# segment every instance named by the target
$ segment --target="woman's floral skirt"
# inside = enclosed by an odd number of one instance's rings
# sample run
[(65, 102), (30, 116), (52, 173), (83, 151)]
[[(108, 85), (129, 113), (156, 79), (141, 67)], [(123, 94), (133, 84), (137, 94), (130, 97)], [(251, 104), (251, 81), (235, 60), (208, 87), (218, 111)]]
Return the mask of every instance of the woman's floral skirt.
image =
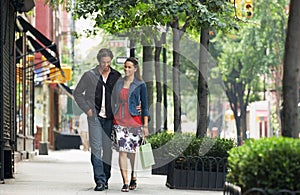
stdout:
[(143, 137), (142, 134), (142, 128), (140, 127), (128, 127), (117, 125), (113, 125), (112, 132), (113, 148), (117, 150), (117, 151), (121, 151), (131, 153), (136, 153), (136, 151), (137, 147), (141, 145)]

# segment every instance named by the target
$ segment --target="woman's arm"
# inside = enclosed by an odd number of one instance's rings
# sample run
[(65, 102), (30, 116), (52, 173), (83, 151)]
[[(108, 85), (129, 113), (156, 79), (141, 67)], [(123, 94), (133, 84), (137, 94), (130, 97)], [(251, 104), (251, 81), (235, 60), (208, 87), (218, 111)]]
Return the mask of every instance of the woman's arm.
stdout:
[(145, 116), (143, 117), (144, 121), (143, 119), (144, 123), (142, 128), (143, 134), (146, 138), (147, 136), (148, 138), (149, 133), (148, 128), (148, 116)]
[(148, 116), (148, 118), (150, 114), (149, 111), (148, 100), (148, 96), (147, 92), (146, 85), (144, 82), (141, 86), (140, 96), (141, 104), (141, 114), (144, 118), (144, 116)]

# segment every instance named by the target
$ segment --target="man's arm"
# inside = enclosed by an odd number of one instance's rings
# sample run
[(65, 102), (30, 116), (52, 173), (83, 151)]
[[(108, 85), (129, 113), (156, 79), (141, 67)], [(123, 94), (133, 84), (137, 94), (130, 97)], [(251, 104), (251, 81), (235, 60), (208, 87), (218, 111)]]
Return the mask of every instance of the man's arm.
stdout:
[(73, 92), (73, 95), (75, 100), (77, 104), (84, 112), (88, 114), (88, 112), (92, 112), (90, 107), (87, 103), (85, 97), (85, 93), (87, 87), (86, 72), (81, 78), (78, 83), (76, 87)]

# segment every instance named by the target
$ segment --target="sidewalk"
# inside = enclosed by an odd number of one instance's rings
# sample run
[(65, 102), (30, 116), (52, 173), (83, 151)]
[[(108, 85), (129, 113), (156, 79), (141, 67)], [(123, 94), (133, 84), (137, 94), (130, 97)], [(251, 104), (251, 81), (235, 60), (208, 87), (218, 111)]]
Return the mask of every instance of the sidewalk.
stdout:
[[(0, 184), (0, 195), (51, 195), (74, 195), (97, 194), (124, 194), (124, 193), (120, 191), (122, 184), (121, 176), (117, 164), (117, 153), (113, 154), (112, 175), (109, 185), (109, 189), (101, 192), (97, 192), (93, 190), (94, 186), (92, 171), (92, 167), (90, 163), (90, 153), (79, 150), (67, 150), (53, 151), (49, 150), (49, 155), (37, 155), (31, 160), (24, 160), (16, 164), (16, 173), (14, 179), (5, 179), (5, 184)], [(186, 194), (188, 195), (198, 194), (220, 195), (224, 193), (221, 191), (211, 191), (189, 190), (170, 189), (165, 186), (166, 180), (166, 176), (152, 175), (149, 173), (140, 173), (138, 176), (138, 185), (137, 189), (126, 194), (167, 194), (178, 195)]]

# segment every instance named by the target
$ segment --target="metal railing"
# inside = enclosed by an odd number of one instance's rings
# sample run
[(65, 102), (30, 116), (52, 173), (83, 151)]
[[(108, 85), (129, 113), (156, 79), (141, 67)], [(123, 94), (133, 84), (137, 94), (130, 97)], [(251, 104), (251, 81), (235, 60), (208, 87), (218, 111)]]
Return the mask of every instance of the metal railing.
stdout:
[(200, 156), (196, 157), (179, 157), (170, 164), (167, 177), (167, 186), (171, 188), (180, 189), (192, 189), (215, 190), (223, 190), (226, 176), (227, 172), (227, 158), (209, 157), (203, 157)]

